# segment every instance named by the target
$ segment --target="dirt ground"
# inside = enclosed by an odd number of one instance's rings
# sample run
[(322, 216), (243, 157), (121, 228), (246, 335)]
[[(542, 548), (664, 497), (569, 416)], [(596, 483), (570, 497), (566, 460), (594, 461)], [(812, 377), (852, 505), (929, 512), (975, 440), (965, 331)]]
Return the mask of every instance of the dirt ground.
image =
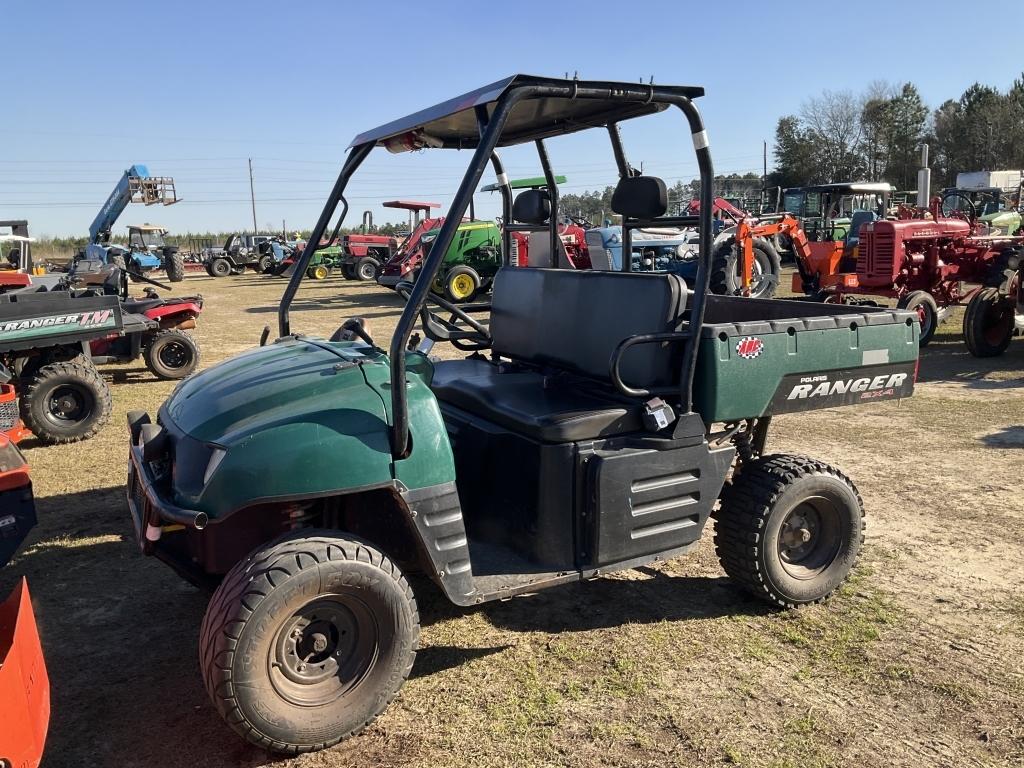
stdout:
[[(858, 485), (868, 511), (867, 551), (850, 584), (826, 605), (791, 613), (772, 610), (732, 587), (717, 564), (709, 538), (688, 558), (471, 610), (454, 609), (433, 591), (419, 595), (423, 646), (402, 696), (366, 733), (330, 751), (285, 761), (248, 746), (220, 720), (206, 697), (197, 665), (197, 635), (208, 596), (182, 581), (164, 565), (137, 552), (124, 498), (126, 410), (158, 407), (173, 386), (154, 381), (141, 365), (103, 368), (113, 385), (115, 415), (101, 436), (73, 447), (25, 447), (33, 470), (40, 522), (15, 562), (0, 572), (0, 588), (5, 594), (23, 574), (29, 578), (50, 672), (54, 706), (44, 767), (157, 766), (590, 766), (981, 766), (1024, 765), (1024, 393), (1024, 339), (995, 361), (975, 361), (964, 349), (957, 315), (923, 354), (918, 392), (908, 401), (782, 417), (773, 426), (770, 449), (811, 454), (841, 466)], [(219, 280), (190, 275), (177, 293), (200, 292), (208, 299), (198, 330), (204, 367), (256, 344), (263, 325), (272, 324), (284, 280), (248, 274)], [(320, 284), (305, 283), (293, 309), (293, 328), (327, 335), (349, 316), (362, 315), (380, 340), (389, 336), (400, 307), (397, 297), (381, 288), (331, 278)]]

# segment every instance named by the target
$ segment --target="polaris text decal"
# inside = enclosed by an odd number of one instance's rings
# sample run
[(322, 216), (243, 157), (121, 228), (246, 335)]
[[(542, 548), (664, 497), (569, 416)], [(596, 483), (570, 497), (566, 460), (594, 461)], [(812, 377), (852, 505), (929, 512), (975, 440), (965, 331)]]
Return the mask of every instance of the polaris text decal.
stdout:
[(53, 315), (4, 322), (0, 322), (0, 335), (7, 338), (16, 337), (30, 337), (51, 332), (71, 332), (81, 329), (103, 328), (109, 326), (116, 326), (116, 319), (111, 308), (88, 312)]
[(774, 396), (771, 408), (772, 412), (789, 412), (832, 407), (884, 400), (900, 399), (912, 394), (914, 383), (914, 363), (905, 363), (896, 365), (883, 365), (810, 374), (794, 374), (784, 377)]

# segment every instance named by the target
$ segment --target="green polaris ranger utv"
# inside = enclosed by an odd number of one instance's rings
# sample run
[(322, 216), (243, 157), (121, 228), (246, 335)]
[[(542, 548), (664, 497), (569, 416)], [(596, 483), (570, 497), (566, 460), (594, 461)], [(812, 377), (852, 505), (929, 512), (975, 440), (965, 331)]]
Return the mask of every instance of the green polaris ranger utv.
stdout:
[[(155, 417), (131, 412), (128, 501), (141, 549), (196, 583), (216, 587), (200, 631), (200, 664), (210, 699), (231, 728), (259, 746), (288, 754), (325, 748), (361, 731), (388, 706), (411, 671), (419, 642), (419, 613), (407, 574), (424, 574), (456, 605), (472, 606), (677, 556), (696, 546), (710, 516), (715, 518), (715, 545), (724, 569), (740, 587), (777, 606), (792, 607), (823, 601), (846, 579), (862, 546), (864, 510), (857, 490), (840, 470), (814, 458), (766, 452), (768, 426), (774, 414), (903, 398), (913, 391), (920, 329), (915, 314), (898, 310), (718, 296), (708, 293), (713, 175), (707, 134), (694, 102), (702, 88), (514, 76), (356, 136), (309, 242), (329, 241), (344, 221), (346, 188), (369, 154), (378, 147), (468, 151), (469, 165), (419, 279), (396, 286), (408, 300), (391, 340), (373, 339), (358, 320), (347, 320), (329, 340), (293, 330), (289, 310), (313, 249), (305, 250), (279, 304), (279, 338), (181, 381)], [(693, 290), (673, 274), (623, 271), (572, 270), (558, 241), (559, 204), (547, 143), (588, 128), (606, 135), (620, 175), (611, 206), (622, 219), (623, 252), (637, 228), (699, 226), (701, 265)], [(488, 165), (501, 187), (504, 242), (490, 304), (455, 305), (430, 288)], [(669, 216), (665, 183), (630, 166), (618, 124), (675, 109), (698, 158), (704, 196), (697, 216)], [(502, 147), (533, 143), (550, 185), (513, 194), (500, 157)], [(531, 247), (531, 268), (510, 264), (512, 230), (549, 233), (546, 263)], [(428, 354), (438, 344), (452, 344), (447, 360)], [(417, 322), (426, 338), (415, 345)]]

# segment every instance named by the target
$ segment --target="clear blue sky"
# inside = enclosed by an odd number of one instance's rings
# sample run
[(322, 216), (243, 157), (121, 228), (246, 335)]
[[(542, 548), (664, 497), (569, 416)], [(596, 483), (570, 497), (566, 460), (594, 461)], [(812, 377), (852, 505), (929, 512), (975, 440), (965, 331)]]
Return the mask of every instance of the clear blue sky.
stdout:
[[(34, 234), (83, 234), (121, 172), (133, 163), (146, 163), (154, 174), (175, 176), (183, 203), (168, 209), (128, 209), (114, 231), (121, 236), (127, 223), (153, 221), (178, 232), (251, 228), (247, 158), (253, 157), (259, 226), (311, 227), (342, 160), (345, 147), (357, 132), (515, 72), (597, 78), (705, 85), (708, 95), (701, 101), (718, 172), (760, 171), (762, 140), (771, 141), (776, 120), (822, 89), (862, 89), (870, 80), (913, 81), (932, 108), (977, 80), (1005, 89), (1022, 70), (1018, 31), (1024, 27), (1024, 2), (1006, 2), (988, 12), (960, 2), (756, 3), (535, 2), (276, 2), (224, 0), (154, 2), (9, 2), (3, 5), (5, 35), (0, 80), (7, 103), (0, 126), (0, 219), (28, 217)], [(377, 221), (402, 219), (379, 208), (379, 202), (397, 197), (431, 199), (447, 205), (467, 155), (427, 153), (423, 156), (371, 159), (364, 181), (353, 193), (353, 222), (364, 208), (373, 211)], [(631, 158), (670, 180), (694, 176), (692, 151), (677, 122), (658, 119), (626, 137)], [(566, 174), (570, 191), (601, 187), (615, 180), (606, 143), (581, 140), (552, 150), (557, 172)], [(532, 162), (512, 154), (511, 171), (532, 174)], [(495, 214), (497, 201), (481, 195), (479, 214)]]

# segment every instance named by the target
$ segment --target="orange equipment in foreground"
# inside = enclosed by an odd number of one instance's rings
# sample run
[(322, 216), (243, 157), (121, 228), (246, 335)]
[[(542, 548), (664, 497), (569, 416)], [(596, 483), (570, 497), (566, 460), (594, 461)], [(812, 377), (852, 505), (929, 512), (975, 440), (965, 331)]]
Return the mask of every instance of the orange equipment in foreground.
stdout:
[[(15, 768), (35, 768), (39, 765), (48, 728), (50, 709), (49, 682), (27, 584), (23, 578), (10, 596), (0, 606), (0, 766)], [(0, 566), (6, 565), (36, 520), (33, 495), (28, 466), (20, 452), (4, 433), (0, 431)]]
[(41, 760), (50, 716), (50, 698), (49, 681), (30, 599), (27, 582), (24, 578), (0, 607), (0, 765), (22, 768), (37, 768)]

